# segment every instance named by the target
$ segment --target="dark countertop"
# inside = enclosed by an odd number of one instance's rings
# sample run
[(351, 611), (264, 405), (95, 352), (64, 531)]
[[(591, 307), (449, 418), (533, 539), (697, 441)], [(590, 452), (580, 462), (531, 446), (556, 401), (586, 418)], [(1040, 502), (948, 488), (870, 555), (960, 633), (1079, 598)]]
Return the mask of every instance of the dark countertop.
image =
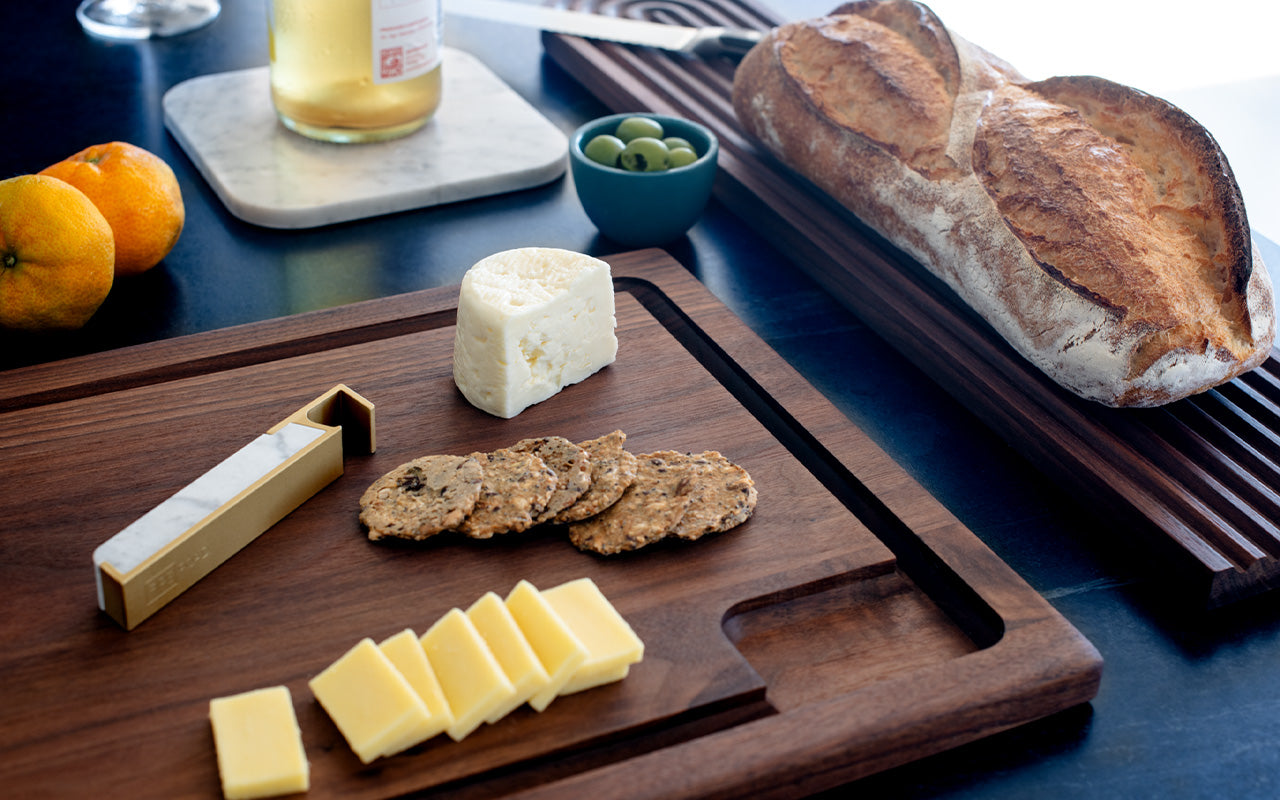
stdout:
[[(1139, 553), (1126, 552), (1106, 522), (1091, 515), (1088, 500), (1061, 492), (777, 252), (715, 201), (700, 223), (668, 251), (902, 465), (1092, 641), (1106, 661), (1100, 694), (1091, 704), (865, 780), (856, 787), (874, 797), (1274, 797), (1280, 794), (1280, 668), (1280, 600), (1267, 596), (1213, 612), (1189, 612), (1179, 601), (1177, 588), (1158, 581)], [(83, 35), (74, 18), (75, 1), (5, 4), (0, 12), (0, 50), (8, 54), (0, 110), (5, 123), (0, 178), (34, 171), (96, 142), (125, 139), (160, 154), (176, 169), (187, 204), (187, 226), (176, 248), (157, 270), (118, 284), (97, 316), (81, 332), (45, 338), (0, 332), (0, 370), (457, 282), (468, 267), (487, 254), (512, 247), (547, 244), (603, 256), (624, 249), (598, 236), (578, 204), (568, 178), (532, 190), (306, 231), (275, 231), (240, 222), (226, 210), (164, 127), (159, 100), (167, 89), (193, 76), (266, 64), (266, 40), (261, 2), (229, 0), (213, 26), (175, 39), (133, 43), (106, 42)], [(476, 22), (449, 25), (445, 42), (476, 55), (565, 132), (606, 110), (542, 53), (537, 33)], [(813, 12), (813, 3), (778, 3), (788, 17)], [(1280, 264), (1280, 249), (1263, 240), (1264, 258)]]

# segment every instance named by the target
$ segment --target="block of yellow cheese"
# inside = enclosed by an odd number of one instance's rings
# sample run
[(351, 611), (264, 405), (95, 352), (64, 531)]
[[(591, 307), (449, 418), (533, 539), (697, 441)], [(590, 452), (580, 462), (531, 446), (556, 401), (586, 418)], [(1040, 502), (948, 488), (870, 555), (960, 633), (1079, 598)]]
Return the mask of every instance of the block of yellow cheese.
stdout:
[(362, 762), (366, 764), (381, 756), (394, 754), (415, 741), (421, 731), (429, 730), (433, 722), (427, 707), (407, 680), (372, 640), (365, 638), (309, 682), (311, 690)]
[(639, 662), (643, 658), (644, 644), (590, 578), (582, 578), (542, 591), (543, 597), (586, 647), (589, 655), (559, 693), (563, 696), (624, 678), (631, 664)]
[(576, 673), (588, 656), (587, 648), (557, 614), (535, 586), (523, 579), (514, 587), (505, 600), (505, 604), (541, 662), (548, 677), (548, 683), (529, 698), (529, 705), (541, 713)]
[(390, 754), (404, 750), (444, 731), (453, 722), (453, 716), (437, 679), (416, 633), (410, 629), (406, 629), (379, 643), (379, 648), (392, 664), (406, 679), (426, 706), (430, 716), (430, 722), (410, 734), (408, 743), (391, 745)]
[(505, 716), (547, 686), (550, 679), (544, 667), (501, 598), (493, 592), (488, 592), (474, 603), (465, 613), (486, 642), (515, 690), (509, 701), (495, 710), (486, 718), (486, 722), (493, 723)]
[(456, 742), (462, 740), (495, 711), (508, 703), (515, 693), (515, 689), (486, 643), (465, 613), (455, 607), (441, 617), (421, 638), (422, 645), (453, 712), (454, 722), (445, 730)]
[(309, 768), (289, 690), (283, 685), (211, 700), (210, 717), (223, 793), (228, 800), (247, 800), (307, 791), (309, 787)]

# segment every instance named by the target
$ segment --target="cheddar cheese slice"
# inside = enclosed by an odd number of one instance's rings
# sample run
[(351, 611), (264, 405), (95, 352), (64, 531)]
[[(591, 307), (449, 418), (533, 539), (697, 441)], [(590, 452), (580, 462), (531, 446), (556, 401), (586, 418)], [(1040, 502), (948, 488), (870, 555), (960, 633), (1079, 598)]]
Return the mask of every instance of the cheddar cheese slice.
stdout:
[(547, 686), (550, 679), (544, 667), (501, 598), (493, 592), (487, 592), (465, 612), (487, 644), (515, 690), (509, 701), (491, 712), (485, 721), (491, 724), (498, 721)]
[(551, 607), (563, 620), (587, 649), (587, 658), (559, 692), (562, 696), (625, 678), (631, 664), (643, 660), (644, 644), (590, 578), (582, 578), (543, 591), (543, 596)]
[(218, 766), (224, 797), (230, 800), (250, 800), (307, 791), (309, 787), (309, 768), (289, 690), (283, 685), (211, 700), (210, 715)]
[(445, 730), (456, 742), (462, 740), (492, 714), (510, 701), (516, 691), (486, 643), (466, 614), (454, 607), (442, 617), (421, 637), (421, 642), (453, 713), (454, 721)]
[(587, 658), (588, 650), (559, 615), (553, 609), (535, 586), (526, 580), (522, 580), (510, 591), (505, 603), (548, 675), (548, 683), (529, 698), (529, 705), (541, 713), (550, 704)]
[(365, 638), (308, 683), (312, 691), (361, 761), (366, 764), (381, 756), (393, 754), (419, 740), (420, 732), (429, 730), (433, 722), (430, 712), (411, 685), (370, 638)]
[(410, 629), (405, 629), (380, 643), (379, 648), (392, 664), (405, 678), (423, 702), (429, 712), (430, 722), (410, 734), (410, 740), (402, 746), (392, 745), (389, 754), (401, 751), (441, 733), (453, 722), (453, 716), (438, 681), (415, 632)]

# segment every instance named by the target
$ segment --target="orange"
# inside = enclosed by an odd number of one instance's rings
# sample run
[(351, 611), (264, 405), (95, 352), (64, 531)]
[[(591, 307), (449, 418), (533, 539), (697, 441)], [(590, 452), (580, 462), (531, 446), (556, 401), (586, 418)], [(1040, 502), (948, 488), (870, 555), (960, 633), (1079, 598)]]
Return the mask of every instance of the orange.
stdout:
[(83, 326), (104, 301), (113, 283), (114, 241), (108, 221), (86, 195), (64, 182), (47, 176), (25, 175), (0, 181), (0, 326), (27, 330), (72, 329)]
[(73, 185), (89, 197), (106, 218), (114, 234), (116, 251), (115, 272), (117, 276), (136, 275), (152, 268), (169, 253), (177, 241), (185, 221), (185, 210), (179, 186), (173, 171), (164, 160), (144, 149), (124, 142), (93, 145), (62, 161), (41, 170), (40, 174), (59, 178)]

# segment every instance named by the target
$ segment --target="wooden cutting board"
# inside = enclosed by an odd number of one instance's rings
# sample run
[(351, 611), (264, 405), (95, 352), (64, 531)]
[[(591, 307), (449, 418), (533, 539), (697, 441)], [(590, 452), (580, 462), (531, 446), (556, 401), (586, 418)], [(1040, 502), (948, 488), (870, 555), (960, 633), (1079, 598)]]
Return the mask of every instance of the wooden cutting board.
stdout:
[[(1280, 364), (1273, 356), (1262, 367), (1213, 391), (1156, 409), (1111, 409), (1071, 395), (1030, 364), (923, 267), (893, 247), (806, 180), (757, 147), (741, 130), (730, 102), (735, 63), (727, 58), (705, 60), (549, 34), (543, 40), (549, 55), (614, 111), (651, 110), (695, 119), (713, 128), (721, 141), (716, 196), (866, 322), (875, 331), (1059, 484), (1101, 510), (1098, 526), (1113, 525), (1103, 537), (1134, 544), (1192, 610), (1223, 605), (1280, 587)], [(765, 30), (783, 21), (750, 0), (658, 0), (619, 8), (599, 0), (560, 0), (557, 5), (689, 25), (717, 25)], [(981, 47), (980, 31), (969, 35)]]
[[(0, 651), (0, 783), (12, 796), (218, 797), (219, 784), (207, 712), (211, 698), (283, 683), (291, 690), (311, 765), (313, 797), (387, 797), (420, 790), (449, 796), (676, 797), (723, 793), (784, 796), (813, 791), (918, 758), (1092, 699), (1099, 684), (1101, 658), (1081, 635), (680, 266), (659, 250), (610, 257), (617, 291), (619, 357), (611, 367), (507, 421), (468, 406), (451, 382), (456, 286), (10, 371), (0, 389), (1, 584), (8, 588)], [(465, 607), (487, 590), (504, 594), (521, 578), (545, 588), (582, 576), (593, 578), (646, 643), (646, 656), (624, 681), (557, 700), (542, 715), (525, 708), (455, 744), (445, 737), (363, 767), (311, 695), (306, 682), (364, 636), (378, 640), (409, 627), (420, 633), (450, 607)], [(369, 542), (357, 521), (357, 500), (373, 479), (414, 456), (493, 449), (529, 436), (557, 434), (581, 441), (619, 428), (627, 432), (630, 450), (719, 450), (751, 471), (761, 496), (754, 518), (729, 533), (607, 558), (580, 553), (554, 528), (479, 542), (445, 534), (422, 544)], [(346, 458), (344, 475), (130, 633), (97, 610), (90, 554), (97, 545), (261, 432), (339, 382), (376, 404), (377, 452)]]

